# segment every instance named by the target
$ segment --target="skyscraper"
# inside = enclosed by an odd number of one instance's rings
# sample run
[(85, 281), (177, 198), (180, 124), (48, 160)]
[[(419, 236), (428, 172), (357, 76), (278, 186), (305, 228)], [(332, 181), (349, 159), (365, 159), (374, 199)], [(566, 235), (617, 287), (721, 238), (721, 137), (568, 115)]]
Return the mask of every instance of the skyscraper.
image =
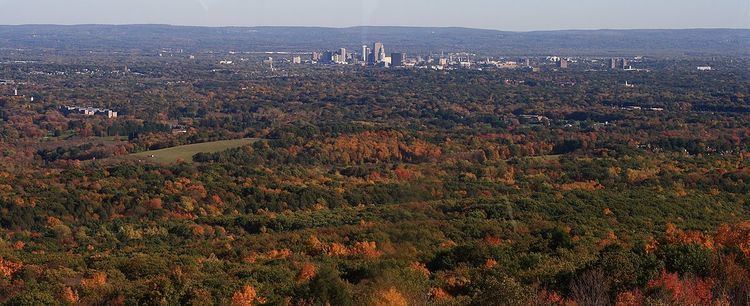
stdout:
[(336, 55), (337, 54), (331, 51), (326, 51), (326, 53), (325, 51), (320, 59), (320, 62), (330, 64), (334, 63), (336, 59), (335, 57)]
[(617, 59), (615, 58), (611, 58), (610, 61), (610, 69), (613, 70), (617, 69)]
[(362, 51), (361, 58), (362, 62), (368, 62), (368, 59), (369, 49), (367, 45), (363, 45), (362, 47)]
[(373, 53), (373, 59), (374, 63), (380, 63), (385, 60), (386, 55), (385, 51), (384, 46), (381, 42), (375, 42), (373, 46), (372, 55)]
[(404, 66), (404, 62), (406, 58), (406, 54), (404, 53), (392, 53), (391, 56), (391, 66), (394, 67), (402, 67)]
[(340, 48), (338, 55), (339, 55), (339, 62), (344, 63), (347, 61), (347, 50), (344, 48)]
[(569, 65), (568, 60), (564, 58), (561, 58), (558, 63), (558, 67), (562, 69), (567, 69)]

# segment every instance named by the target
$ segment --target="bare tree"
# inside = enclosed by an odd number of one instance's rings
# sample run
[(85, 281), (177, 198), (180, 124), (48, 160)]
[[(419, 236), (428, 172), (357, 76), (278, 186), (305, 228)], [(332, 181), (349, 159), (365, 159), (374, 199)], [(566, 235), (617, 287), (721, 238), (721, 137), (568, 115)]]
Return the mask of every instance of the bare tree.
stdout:
[(573, 294), (573, 297), (578, 304), (582, 306), (606, 306), (611, 305), (611, 300), (609, 296), (610, 286), (609, 280), (601, 269), (594, 270), (588, 270), (574, 280), (571, 285), (571, 290)]

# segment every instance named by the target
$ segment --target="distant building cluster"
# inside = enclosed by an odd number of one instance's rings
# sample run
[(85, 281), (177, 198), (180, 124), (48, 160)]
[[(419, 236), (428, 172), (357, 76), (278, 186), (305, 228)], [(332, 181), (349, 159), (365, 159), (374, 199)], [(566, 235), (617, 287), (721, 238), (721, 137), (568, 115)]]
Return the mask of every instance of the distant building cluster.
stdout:
[[(359, 55), (354, 52), (349, 52), (345, 47), (335, 51), (313, 52), (311, 59), (313, 63), (330, 64), (356, 64), (369, 66), (386, 67), (400, 67), (413, 66), (417, 62), (408, 61), (406, 53), (392, 53), (388, 56), (383, 42), (376, 42), (371, 46), (363, 45)], [(299, 64), (303, 61), (299, 57), (295, 57), (291, 60), (293, 64)]]
[[(592, 71), (606, 70), (613, 71), (649, 72), (649, 69), (639, 67), (644, 63), (641, 56), (628, 57), (604, 57), (558, 56), (554, 55), (546, 56), (517, 57), (505, 56), (486, 57), (478, 55), (470, 51), (434, 52), (411, 54), (401, 51), (389, 53), (385, 44), (379, 41), (371, 44), (365, 44), (355, 48), (335, 48), (324, 51), (320, 50), (310, 52), (302, 51), (281, 51), (245, 52), (256, 54), (278, 54), (278, 58), (266, 57), (260, 61), (266, 67), (270, 67), (271, 71), (282, 70), (289, 64), (296, 66), (305, 64), (330, 66), (343, 65), (369, 67), (444, 70), (470, 69), (480, 71), (484, 70), (509, 69), (535, 73), (539, 73), (547, 71), (562, 71), (570, 69)], [(235, 61), (227, 59), (219, 61), (219, 65), (232, 65), (236, 63), (249, 61), (251, 59), (234, 57)], [(699, 70), (710, 70), (710, 67), (698, 67)], [(230, 55), (239, 54), (234, 51), (229, 51)], [(625, 87), (631, 87), (629, 83)]]
[[(502, 58), (495, 60), (489, 58), (483, 59), (478, 59), (476, 54), (465, 52), (444, 53), (410, 57), (404, 52), (397, 52), (387, 53), (385, 45), (381, 42), (376, 42), (371, 45), (362, 45), (361, 50), (351, 51), (344, 48), (322, 52), (312, 52), (309, 60), (304, 59), (300, 56), (295, 56), (289, 61), (293, 64), (308, 63), (330, 65), (357, 65), (374, 67), (411, 68), (441, 70), (464, 69), (519, 69), (531, 72), (539, 72), (544, 64), (539, 61), (532, 62), (531, 58), (510, 59)], [(546, 59), (562, 70), (570, 67), (571, 59), (553, 56)]]
[(78, 114), (88, 116), (102, 116), (108, 118), (115, 118), (119, 115), (117, 112), (109, 109), (105, 109), (89, 107), (78, 107), (64, 106), (60, 109), (65, 115), (74, 114)]
[(629, 65), (628, 60), (624, 58), (611, 58), (609, 61), (609, 68), (612, 70), (622, 69), (627, 71), (634, 70), (634, 68), (633, 67)]

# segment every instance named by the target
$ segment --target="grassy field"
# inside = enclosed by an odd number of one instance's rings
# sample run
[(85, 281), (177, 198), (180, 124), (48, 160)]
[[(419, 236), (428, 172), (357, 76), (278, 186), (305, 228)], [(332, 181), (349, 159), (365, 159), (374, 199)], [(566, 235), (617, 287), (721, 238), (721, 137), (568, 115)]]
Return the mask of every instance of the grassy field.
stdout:
[(194, 155), (198, 153), (212, 153), (219, 152), (234, 148), (240, 147), (251, 144), (259, 140), (258, 139), (250, 138), (244, 138), (246, 139), (227, 140), (178, 146), (164, 149), (141, 152), (129, 155), (130, 158), (134, 158), (139, 160), (150, 161), (163, 164), (169, 164), (182, 160), (188, 162), (192, 162)]

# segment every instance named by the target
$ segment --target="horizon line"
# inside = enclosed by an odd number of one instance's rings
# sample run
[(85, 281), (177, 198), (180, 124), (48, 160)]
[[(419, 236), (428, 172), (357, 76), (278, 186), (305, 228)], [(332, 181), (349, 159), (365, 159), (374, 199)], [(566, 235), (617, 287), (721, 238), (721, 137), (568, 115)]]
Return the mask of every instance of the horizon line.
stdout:
[(341, 29), (339, 30), (362, 28), (383, 28), (426, 29), (460, 29), (490, 31), (523, 33), (542, 32), (583, 31), (660, 31), (701, 30), (750, 30), (750, 27), (746, 28), (724, 27), (700, 27), (678, 28), (575, 28), (553, 29), (515, 30), (508, 30), (460, 26), (424, 26), (402, 25), (363, 25), (341, 26), (290, 25), (193, 25), (179, 24), (157, 23), (77, 23), (73, 24), (55, 23), (30, 23), (26, 24), (0, 24), (0, 27), (17, 27), (40, 26), (72, 27), (81, 26), (110, 26), (114, 27), (139, 26), (158, 26), (173, 27), (196, 28), (213, 28), (217, 29), (226, 28), (289, 28), (332, 29)]

